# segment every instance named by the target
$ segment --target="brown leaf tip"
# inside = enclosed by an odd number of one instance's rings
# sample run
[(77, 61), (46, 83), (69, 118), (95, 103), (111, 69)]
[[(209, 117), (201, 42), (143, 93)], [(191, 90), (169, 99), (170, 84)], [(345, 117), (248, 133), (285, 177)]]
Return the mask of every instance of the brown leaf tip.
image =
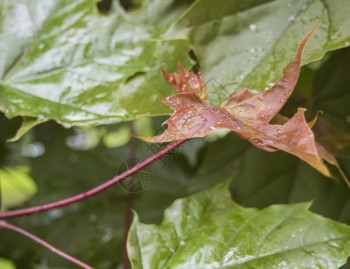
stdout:
[(183, 94), (194, 94), (198, 96), (201, 100), (205, 100), (208, 98), (206, 94), (207, 90), (204, 80), (203, 76), (200, 72), (198, 75), (191, 71), (187, 71), (181, 64), (179, 61), (177, 64), (179, 72), (170, 73), (164, 70), (164, 63), (162, 66), (162, 72), (165, 79), (172, 87)]

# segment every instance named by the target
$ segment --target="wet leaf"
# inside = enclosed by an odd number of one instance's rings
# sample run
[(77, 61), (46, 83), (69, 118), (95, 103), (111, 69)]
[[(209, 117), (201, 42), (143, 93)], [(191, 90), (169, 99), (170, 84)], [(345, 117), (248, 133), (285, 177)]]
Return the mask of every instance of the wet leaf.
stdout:
[(104, 15), (98, 13), (95, 1), (82, 0), (72, 1), (47, 0), (44, 4), (40, 0), (23, 1), (0, 0), (0, 109), (9, 117), (22, 116), (48, 120), (52, 119), (68, 127), (75, 125), (86, 126), (124, 121), (147, 115), (169, 114), (168, 108), (160, 103), (157, 96), (168, 96), (171, 88), (162, 81), (159, 72), (162, 62), (167, 62), (167, 69), (174, 69), (179, 59), (187, 69), (192, 65), (188, 56), (189, 49), (193, 49), (206, 79), (216, 79), (224, 86), (208, 96), (218, 95), (218, 100), (224, 100), (243, 85), (256, 89), (263, 87), (278, 78), (280, 70), (293, 57), (291, 48), (302, 35), (319, 17), (324, 7), (326, 11), (304, 59), (308, 62), (318, 59), (327, 51), (346, 46), (350, 43), (348, 9), (344, 1), (325, 1), (257, 0), (246, 2), (221, 0), (217, 2), (202, 0), (190, 5), (192, 1), (158, 0), (143, 1), (142, 7), (135, 12), (127, 13), (118, 8)]
[(274, 205), (261, 210), (253, 208), (243, 208), (232, 202), (229, 191), (226, 191), (227, 182), (213, 188), (176, 201), (165, 211), (163, 222), (160, 226), (140, 223), (136, 214), (129, 234), (128, 245), (129, 257), (134, 268), (278, 268), (337, 268), (346, 262), (346, 258), (350, 255), (350, 227), (319, 216), (308, 211), (309, 203), (304, 203), (288, 205)]
[(301, 57), (303, 49), (315, 28), (313, 28), (298, 44), (297, 52), (294, 58), (284, 70), (283, 76), (275, 83), (264, 91), (254, 93), (245, 87), (230, 97), (218, 107), (213, 106), (205, 102), (205, 94), (206, 88), (201, 78), (180, 68), (180, 75), (165, 73), (164, 78), (181, 93), (168, 97), (161, 101), (175, 109), (174, 114), (165, 122), (168, 126), (164, 133), (158, 136), (145, 139), (151, 142), (166, 142), (179, 139), (185, 139), (195, 137), (201, 137), (215, 130), (226, 128), (235, 132), (242, 138), (247, 140), (260, 149), (273, 152), (279, 149), (295, 155), (309, 164), (326, 176), (330, 176), (328, 168), (323, 164), (322, 159), (337, 166), (337, 161), (327, 150), (315, 141), (314, 136), (304, 117), (304, 109), (299, 108), (295, 115), (284, 124), (268, 124), (281, 109), (291, 94), (296, 84), (299, 74)]
[[(83, 0), (73, 1), (50, 0), (43, 2), (39, 0), (25, 1), (0, 0), (0, 108), (9, 118), (19, 115), (32, 119), (33, 124), (37, 117), (37, 123), (52, 119), (68, 127), (75, 125), (82, 126), (118, 122), (132, 119), (145, 115), (165, 114), (169, 110), (155, 96), (169, 93), (170, 89), (162, 80), (160, 71), (162, 62), (166, 60), (175, 67), (178, 60), (185, 61), (188, 68), (192, 65), (188, 57), (189, 43), (184, 39), (163, 40), (160, 35), (165, 32), (171, 22), (161, 19), (170, 17), (174, 20), (188, 6), (187, 2), (177, 4), (172, 0), (167, 0), (160, 3), (156, 1), (146, 1), (138, 15), (131, 15), (120, 10), (104, 15), (99, 14), (96, 7), (97, 0)], [(152, 20), (146, 21), (155, 7), (158, 7)], [(32, 125), (25, 124), (18, 134), (23, 133)]]
[[(281, 75), (281, 71), (293, 57), (295, 42), (301, 39), (306, 32), (318, 21), (323, 12), (319, 25), (305, 50), (302, 65), (321, 59), (326, 52), (345, 47), (350, 45), (350, 6), (347, 0), (334, 1), (330, 0), (303, 0), (299, 1), (289, 0), (258, 0), (244, 1), (234, 0), (230, 1), (222, 0), (215, 1), (205, 0), (200, 0), (195, 2), (188, 11), (178, 22), (174, 30), (188, 36), (204, 76), (208, 80), (215, 78), (227, 90), (215, 89), (209, 90), (208, 94), (212, 101), (219, 94), (224, 99), (244, 87), (256, 90), (264, 89), (269, 83), (276, 81)], [(186, 26), (186, 31), (181, 29)]]
[(32, 128), (39, 124), (40, 124), (46, 121), (46, 119), (39, 119), (31, 117), (23, 117), (21, 125), (17, 131), (14, 137), (11, 138), (6, 141), (8, 142), (12, 142), (16, 141), (21, 138), (24, 134)]

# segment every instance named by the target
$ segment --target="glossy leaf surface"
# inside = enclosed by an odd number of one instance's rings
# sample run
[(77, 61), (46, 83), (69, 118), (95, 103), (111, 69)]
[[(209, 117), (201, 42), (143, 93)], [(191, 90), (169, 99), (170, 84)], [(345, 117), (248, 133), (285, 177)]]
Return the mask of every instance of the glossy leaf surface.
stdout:
[[(162, 95), (169, 90), (161, 79), (160, 66), (166, 59), (170, 66), (180, 59), (186, 62), (190, 66), (187, 55), (189, 41), (181, 39), (164, 40), (159, 38), (160, 32), (166, 30), (169, 23), (163, 22), (145, 23), (147, 12), (155, 7), (166, 12), (173, 1), (165, 1), (161, 4), (150, 1), (144, 5), (144, 10), (139, 16), (126, 14), (121, 11), (103, 15), (98, 13), (95, 1), (78, 0), (73, 2), (65, 0), (31, 1), (16, 1), (0, 0), (0, 108), (9, 118), (18, 115), (37, 118), (39, 122), (52, 119), (67, 126), (78, 125), (88, 125), (117, 122), (132, 119), (140, 116), (167, 113), (167, 108), (158, 101), (157, 95)], [(171, 11), (172, 17), (181, 12), (181, 7), (177, 12)], [(157, 18), (157, 13), (153, 15)]]
[(192, 65), (188, 58), (188, 52), (192, 47), (207, 81), (213, 79), (219, 81), (223, 88), (209, 89), (209, 96), (222, 100), (243, 86), (260, 90), (279, 77), (282, 69), (290, 60), (295, 42), (315, 23), (325, 9), (319, 28), (306, 51), (304, 63), (319, 59), (325, 52), (346, 46), (350, 43), (348, 9), (345, 1), (292, 1), (288, 0), (270, 1), (264, 0), (244, 1), (197, 1), (189, 8), (191, 1), (145, 1), (136, 15), (123, 12), (121, 7), (105, 15), (99, 14), (96, 7), (96, 1), (72, 1), (47, 0), (44, 5), (39, 0), (19, 1), (1, 0), (0, 59), (0, 110), (10, 117), (19, 115), (38, 119), (37, 123), (52, 119), (67, 126), (77, 125), (82, 126), (117, 122), (136, 118), (145, 115), (156, 115), (169, 113), (168, 108), (159, 102), (158, 96), (168, 96), (170, 89), (160, 76), (160, 67), (163, 62), (167, 62), (167, 69), (174, 69), (178, 59), (188, 68)]
[(350, 234), (349, 226), (332, 221), (308, 212), (309, 203), (305, 203), (290, 205), (274, 205), (260, 210), (252, 208), (243, 208), (234, 203), (231, 199), (225, 183), (208, 190), (174, 202), (165, 212), (163, 221), (160, 226), (140, 223), (136, 215), (132, 225), (128, 243), (129, 256), (135, 269), (158, 268), (337, 268), (346, 262), (346, 258), (349, 254)]
[(273, 1), (269, 0), (231, 1), (220, 0), (215, 2), (208, 0), (200, 0), (195, 3), (181, 19), (174, 30), (183, 33), (182, 27), (188, 27), (185, 33), (189, 38), (199, 62), (202, 71), (207, 81), (214, 79), (218, 80), (225, 90), (221, 90), (215, 87), (208, 91), (213, 103), (218, 104), (217, 99), (225, 100), (228, 96), (244, 87), (260, 91), (279, 78), (284, 67), (293, 57), (294, 46), (293, 41), (300, 40), (307, 31), (321, 18), (320, 24), (305, 50), (302, 65), (319, 59), (328, 51), (350, 46), (350, 19), (348, 15), (350, 8), (347, 0), (334, 1), (330, 0), (323, 1), (319, 0), (314, 1), (306, 0), (299, 1), (287, 0)]

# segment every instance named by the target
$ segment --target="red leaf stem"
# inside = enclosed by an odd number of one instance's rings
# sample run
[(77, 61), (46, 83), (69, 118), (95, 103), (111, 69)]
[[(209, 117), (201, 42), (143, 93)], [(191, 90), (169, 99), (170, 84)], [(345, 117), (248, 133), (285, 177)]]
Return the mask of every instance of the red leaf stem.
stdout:
[(187, 140), (183, 139), (175, 142), (167, 146), (155, 154), (151, 156), (145, 160), (137, 164), (131, 168), (121, 174), (116, 176), (102, 184), (98, 186), (83, 193), (67, 198), (53, 202), (37, 206), (16, 210), (5, 212), (0, 213), (0, 219), (7, 219), (21, 216), (30, 215), (36, 213), (47, 211), (56, 208), (66, 206), (70, 204), (78, 202), (95, 195), (107, 189), (125, 179), (136, 173), (143, 168), (154, 162), (172, 150), (184, 143)]
[(27, 237), (40, 244), (54, 253), (84, 269), (92, 269), (94, 268), (77, 259), (60, 250), (43, 240), (25, 230), (22, 229), (14, 225), (8, 223), (4, 221), (0, 221), (0, 227), (17, 232)]

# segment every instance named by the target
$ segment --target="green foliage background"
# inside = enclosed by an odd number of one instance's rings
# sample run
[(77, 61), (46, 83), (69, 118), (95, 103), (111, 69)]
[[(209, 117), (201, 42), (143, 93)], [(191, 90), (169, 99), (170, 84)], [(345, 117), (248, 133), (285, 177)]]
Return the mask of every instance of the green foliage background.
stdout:
[[(13, 187), (10, 201), (5, 195), (10, 190), (2, 185), (2, 209), (42, 204), (82, 192), (103, 182), (116, 174), (121, 163), (130, 157), (130, 132), (128, 120), (135, 120), (137, 135), (152, 135), (159, 131), (165, 115), (172, 112), (158, 100), (175, 92), (162, 79), (160, 68), (164, 61), (166, 70), (175, 72), (178, 59), (187, 68), (200, 67), (209, 86), (209, 94), (213, 103), (218, 103), (243, 86), (262, 91), (270, 82), (279, 78), (284, 67), (294, 55), (297, 41), (310, 29), (323, 13), (321, 20), (303, 55), (304, 66), (295, 92), (282, 113), (289, 116), (298, 107), (307, 107), (310, 120), (321, 110), (314, 131), (320, 141), (337, 152), (337, 157), (346, 174), (350, 177), (350, 78), (347, 73), (350, 68), (350, 4), (345, 0), (334, 1), (282, 0), (219, 1), (153, 0), (135, 1), (134, 8), (126, 10), (115, 0), (108, 11), (100, 12), (97, 7), (97, 1), (39, 0), (0, 0), (0, 138), (0, 180)], [(223, 181), (231, 180), (230, 189), (233, 200), (242, 206), (263, 208), (276, 204), (291, 204), (312, 200), (311, 211), (345, 224), (350, 224), (350, 192), (337, 173), (338, 181), (326, 178), (298, 159), (282, 152), (272, 153), (263, 152), (230, 133), (192, 140), (183, 145), (174, 156), (170, 155), (152, 165), (152, 182), (145, 191), (134, 194), (134, 208), (141, 222), (160, 224), (165, 210), (174, 200), (212, 187)], [(127, 193), (119, 185), (97, 196), (83, 202), (60, 209), (10, 221), (30, 231), (96, 268), (117, 268), (121, 264), (122, 244)], [(5, 230), (0, 230), (0, 256), (14, 262), (18, 268), (73, 268), (71, 264), (21, 236)], [(335, 262), (323, 268), (336, 268), (350, 253), (350, 234), (348, 226), (339, 224), (346, 239), (341, 257)], [(142, 142), (137, 140), (136, 157), (142, 160), (154, 153)], [(319, 236), (333, 232), (335, 227), (320, 232)], [(0, 260), (0, 267), (10, 266)], [(6, 142), (14, 136), (17, 142)], [(187, 255), (195, 253), (196, 249), (190, 249)], [(13, 177), (5, 176), (12, 171)], [(27, 185), (21, 183), (25, 178)]]

